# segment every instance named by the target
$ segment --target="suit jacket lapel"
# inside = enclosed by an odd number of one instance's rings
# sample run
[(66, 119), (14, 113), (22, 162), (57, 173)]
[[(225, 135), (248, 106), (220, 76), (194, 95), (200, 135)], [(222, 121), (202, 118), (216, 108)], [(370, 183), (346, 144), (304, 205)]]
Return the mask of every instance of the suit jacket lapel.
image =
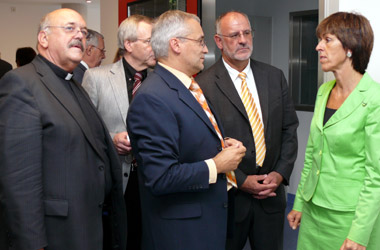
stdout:
[(196, 113), (199, 117), (213, 132), (217, 137), (217, 134), (214, 128), (205, 112), (201, 106), (195, 98), (190, 92), (183, 84), (180, 80), (171, 73), (161, 66), (156, 64), (154, 72), (161, 76), (161, 77), (167, 84), (170, 88), (177, 91), (179, 99), (183, 102), (192, 110)]
[(246, 119), (249, 123), (249, 119), (248, 117), (244, 106), (239, 95), (239, 94), (236, 89), (227, 70), (224, 65), (222, 59), (219, 59), (217, 63), (216, 74), (216, 82), (215, 82), (218, 87), (223, 93), (227, 98), (236, 108)]
[(109, 83), (112, 87), (119, 109), (119, 111), (125, 126), (126, 126), (126, 120), (129, 104), (128, 93), (126, 79), (124, 70), (122, 62), (122, 60), (119, 60), (118, 62), (114, 64), (110, 71), (109, 78)]
[(264, 133), (266, 134), (268, 123), (268, 113), (270, 103), (269, 102), (269, 91), (268, 89), (270, 85), (269, 86), (268, 79), (268, 75), (266, 72), (262, 71), (256, 67), (255, 68), (255, 63), (252, 59), (250, 63), (253, 72), (255, 83), (257, 90), (259, 98), (261, 109), (264, 127)]
[[(332, 117), (326, 122), (325, 127), (326, 128), (335, 124), (340, 121), (344, 119), (351, 114), (359, 107), (362, 105), (366, 105), (365, 98), (365, 94), (364, 94), (368, 89), (370, 85), (370, 81), (366, 80), (367, 76), (369, 75), (365, 75), (352, 92), (343, 103), (340, 108), (336, 111)], [(328, 98), (329, 94), (326, 94), (326, 103)], [(334, 86), (332, 84), (331, 88)], [(325, 112), (320, 112), (323, 113)], [(323, 116), (322, 119), (323, 121)]]
[[(33, 62), (36, 68), (37, 73), (41, 75), (41, 81), (52, 94), (72, 116), (79, 126), (83, 132), (90, 144), (102, 159), (102, 155), (99, 150), (96, 143), (91, 131), (86, 120), (83, 115), (83, 113), (73, 95), (67, 94), (67, 90), (60, 82), (57, 76), (44, 64), (40, 58), (36, 57), (37, 58)], [(87, 97), (87, 93), (85, 96)]]

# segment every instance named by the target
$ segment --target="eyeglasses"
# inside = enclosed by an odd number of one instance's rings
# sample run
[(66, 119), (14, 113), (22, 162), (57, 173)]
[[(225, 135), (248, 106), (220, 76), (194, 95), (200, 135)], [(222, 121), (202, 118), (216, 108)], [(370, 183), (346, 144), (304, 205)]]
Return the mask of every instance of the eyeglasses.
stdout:
[(77, 34), (76, 31), (77, 33), (77, 29), (78, 27), (80, 31), (84, 37), (87, 37), (88, 33), (88, 30), (85, 28), (81, 28), (77, 26), (73, 25), (68, 25), (66, 26), (47, 26), (47, 28), (59, 28), (64, 29), (65, 32), (69, 34), (73, 34), (71, 35)]
[(151, 39), (149, 38), (147, 39), (136, 39), (137, 41), (141, 41), (146, 44), (150, 44), (151, 43)]
[(205, 47), (206, 43), (203, 37), (199, 39), (193, 39), (185, 37), (177, 37), (175, 38), (182, 39), (193, 41), (199, 43), (199, 46), (204, 47)]
[(93, 45), (91, 46), (97, 49), (101, 51), (100, 52), (104, 55), (106, 52), (106, 50), (104, 48), (102, 49), (96, 46)]
[(254, 37), (254, 31), (252, 30), (243, 30), (245, 31), (240, 31), (233, 33), (229, 35), (218, 34), (216, 35), (226, 37), (231, 39), (236, 40), (242, 36), (245, 38), (252, 37)]

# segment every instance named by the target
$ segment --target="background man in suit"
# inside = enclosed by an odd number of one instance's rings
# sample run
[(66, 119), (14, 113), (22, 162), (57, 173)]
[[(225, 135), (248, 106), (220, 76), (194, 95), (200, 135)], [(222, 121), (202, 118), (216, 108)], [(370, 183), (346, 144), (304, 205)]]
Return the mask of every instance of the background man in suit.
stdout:
[(127, 125), (132, 144), (132, 150), (138, 162), (143, 220), (143, 249), (221, 250), (225, 247), (227, 223), (227, 182), (225, 173), (235, 169), (245, 153), (245, 147), (239, 142), (233, 139), (226, 140), (226, 148), (222, 150), (224, 141), (217, 122), (197, 84), (193, 81), (192, 76), (203, 69), (204, 56), (208, 51), (204, 41), (204, 35), (197, 16), (180, 11), (168, 11), (160, 16), (154, 26), (152, 34), (152, 46), (158, 61), (153, 73), (149, 75), (133, 100), (127, 118)]
[(124, 250), (126, 246), (126, 220), (122, 189), (121, 167), (106, 128), (84, 90), (71, 79), (71, 73), (82, 58), (85, 39), (87, 33), (86, 24), (80, 14), (70, 9), (60, 9), (47, 14), (41, 21), (38, 34), (38, 55), (31, 63), (11, 72), (0, 80), (0, 210), (0, 231), (5, 234), (0, 236), (0, 249), (29, 250), (33, 249), (76, 250), (102, 250), (103, 246), (102, 214), (106, 208), (111, 219), (110, 228), (112, 237), (103, 248)]
[(86, 70), (90, 68), (97, 67), (101, 65), (102, 60), (106, 58), (105, 53), (106, 53), (104, 40), (104, 36), (98, 32), (90, 29), (88, 29), (88, 34), (86, 38), (86, 47), (84, 53), (83, 58), (78, 66), (74, 70), (73, 75), (73, 79), (79, 83), (82, 84), (83, 77)]
[(118, 45), (123, 55), (122, 59), (113, 64), (91, 69), (86, 72), (83, 81), (83, 86), (88, 93), (95, 106), (107, 125), (123, 166), (123, 190), (125, 190), (125, 199), (127, 208), (128, 224), (128, 249), (136, 250), (140, 249), (141, 241), (141, 212), (138, 185), (138, 180), (135, 161), (133, 160), (129, 138), (126, 129), (126, 119), (129, 105), (135, 92), (147, 75), (147, 68), (155, 65), (155, 58), (150, 43), (152, 26), (150, 18), (139, 15), (132, 15), (122, 22), (119, 27), (118, 34)]
[(227, 136), (240, 140), (247, 149), (247, 153), (235, 173), (237, 178), (238, 190), (235, 196), (235, 225), (234, 238), (227, 240), (227, 249), (243, 249), (248, 236), (252, 249), (278, 250), (282, 249), (283, 241), (283, 226), (286, 203), (284, 185), (288, 184), (297, 152), (297, 141), (296, 130), (298, 126), (298, 120), (292, 103), (289, 96), (287, 84), (282, 71), (271, 66), (250, 59), (252, 52), (253, 31), (246, 15), (239, 12), (228, 12), (219, 17), (216, 21), (216, 30), (215, 41), (223, 56), (214, 65), (197, 77), (197, 81), (204, 91), (206, 97), (215, 108), (216, 112), (220, 117)]
[(0, 55), (0, 78), (2, 78), (2, 76), (13, 68), (11, 64), (1, 59), (1, 53)]

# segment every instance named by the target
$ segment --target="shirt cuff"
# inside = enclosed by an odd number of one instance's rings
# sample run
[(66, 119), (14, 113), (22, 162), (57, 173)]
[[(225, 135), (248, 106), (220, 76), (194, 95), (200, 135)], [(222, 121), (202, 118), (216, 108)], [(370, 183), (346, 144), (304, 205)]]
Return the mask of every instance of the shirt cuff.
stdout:
[(206, 165), (207, 164), (209, 171), (209, 184), (213, 184), (216, 183), (217, 179), (217, 172), (216, 165), (213, 159), (207, 159), (209, 160), (205, 160)]

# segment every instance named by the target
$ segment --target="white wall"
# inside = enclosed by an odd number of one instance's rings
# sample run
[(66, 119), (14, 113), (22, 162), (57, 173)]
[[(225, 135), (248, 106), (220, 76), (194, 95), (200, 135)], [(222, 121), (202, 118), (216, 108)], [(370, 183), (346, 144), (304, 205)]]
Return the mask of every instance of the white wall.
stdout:
[(101, 0), (100, 3), (100, 21), (101, 25), (100, 32), (104, 35), (105, 39), (107, 53), (106, 51), (106, 58), (103, 60), (102, 65), (108, 64), (113, 62), (113, 59), (117, 50), (117, 41), (118, 19), (118, 1)]
[(376, 0), (364, 0), (360, 1), (354, 0), (339, 0), (339, 11), (354, 11), (359, 13), (363, 15), (370, 21), (375, 37), (374, 46), (371, 57), (369, 65), (367, 70), (374, 80), (380, 83), (380, 69), (379, 71), (380, 63), (380, 18), (379, 14), (380, 6), (380, 1)]
[(45, 14), (56, 9), (60, 8), (60, 5), (52, 4), (18, 4), (0, 3), (0, 24), (0, 32), (1, 36), (0, 43), (1, 58), (12, 64), (15, 69), (16, 65), (15, 60), (15, 54), (18, 47), (31, 47), (36, 50), (36, 46), (38, 26), (41, 19)]
[[(12, 64), (14, 69), (16, 67), (15, 58), (15, 54), (18, 47), (31, 47), (36, 50), (37, 36), (38, 25), (42, 17), (53, 10), (61, 8), (62, 5), (58, 4), (45, 4), (11, 3), (0, 3), (0, 24), (1, 22), (0, 31), (1, 36), (0, 45), (1, 58)], [(74, 9), (80, 13), (85, 17), (87, 16), (87, 25), (88, 27), (98, 31), (100, 30), (100, 4), (92, 4), (88, 5), (84, 4), (77, 4), (73, 5), (63, 5)], [(118, 16), (116, 8), (114, 15)]]

